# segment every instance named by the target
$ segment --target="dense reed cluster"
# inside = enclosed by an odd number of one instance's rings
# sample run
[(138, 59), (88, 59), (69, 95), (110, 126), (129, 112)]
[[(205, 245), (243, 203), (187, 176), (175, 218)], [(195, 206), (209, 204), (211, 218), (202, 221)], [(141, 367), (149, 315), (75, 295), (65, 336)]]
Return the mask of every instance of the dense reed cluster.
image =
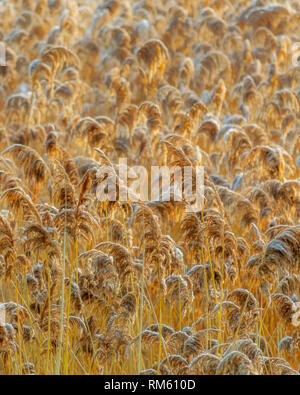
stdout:
[[(6, 46), (6, 66), (0, 67), (0, 316), (0, 374), (7, 374), (257, 374), (297, 375), (300, 362), (300, 320), (297, 314), (300, 291), (300, 3), (296, 0), (220, 0), (0, 0), (0, 39)], [(104, 164), (109, 170), (107, 177), (116, 177), (119, 192), (136, 180), (137, 174), (128, 174), (128, 185), (120, 177), (119, 158), (127, 158), (129, 166), (139, 165), (150, 171), (151, 166), (204, 166), (204, 207), (198, 212), (189, 211), (188, 202), (175, 200), (172, 183), (170, 202), (162, 198), (144, 202), (133, 199), (102, 202), (97, 197), (97, 188), (102, 181), (98, 171)]]

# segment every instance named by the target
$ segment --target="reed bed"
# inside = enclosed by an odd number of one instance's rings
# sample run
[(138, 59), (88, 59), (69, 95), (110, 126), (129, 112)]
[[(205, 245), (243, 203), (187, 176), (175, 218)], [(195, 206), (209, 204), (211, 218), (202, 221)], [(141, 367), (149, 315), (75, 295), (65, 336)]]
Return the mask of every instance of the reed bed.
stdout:
[[(0, 69), (0, 374), (45, 374), (119, 374), (298, 375), (300, 359), (299, 307), (300, 291), (300, 7), (299, 1), (229, 0), (1, 0), (0, 5), (0, 39), (5, 45), (7, 64)], [(107, 177), (116, 177), (118, 194), (127, 187), (120, 176), (119, 158), (126, 158), (129, 166), (142, 166), (150, 172), (151, 166), (191, 166), (191, 182), (194, 186), (196, 166), (204, 166), (204, 206), (197, 212), (189, 211), (188, 202), (175, 200), (172, 183), (170, 200), (135, 201), (133, 195), (126, 201), (98, 201), (97, 189), (103, 180), (98, 175), (102, 165), (109, 169)], [(128, 174), (128, 186), (137, 178)]]

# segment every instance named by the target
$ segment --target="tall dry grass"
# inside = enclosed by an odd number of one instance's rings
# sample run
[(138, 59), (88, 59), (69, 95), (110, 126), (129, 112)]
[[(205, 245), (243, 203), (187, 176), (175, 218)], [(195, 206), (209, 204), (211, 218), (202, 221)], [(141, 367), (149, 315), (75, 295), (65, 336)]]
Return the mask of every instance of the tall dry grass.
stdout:
[[(0, 310), (2, 320), (0, 327), (0, 374), (267, 374), (298, 375), (300, 330), (293, 322), (296, 305), (300, 298), (300, 99), (299, 2), (290, 0), (279, 1), (157, 0), (89, 0), (2, 0), (0, 4), (0, 39), (5, 43), (7, 65), (0, 68)], [(117, 175), (119, 193), (126, 188), (119, 176), (119, 158), (127, 157), (129, 166), (141, 165), (150, 171), (152, 165), (205, 166), (205, 205), (198, 213), (186, 211), (187, 202), (170, 201), (126, 202), (99, 202), (96, 198), (97, 187), (103, 180), (96, 175), (100, 165), (108, 166), (111, 180)]]

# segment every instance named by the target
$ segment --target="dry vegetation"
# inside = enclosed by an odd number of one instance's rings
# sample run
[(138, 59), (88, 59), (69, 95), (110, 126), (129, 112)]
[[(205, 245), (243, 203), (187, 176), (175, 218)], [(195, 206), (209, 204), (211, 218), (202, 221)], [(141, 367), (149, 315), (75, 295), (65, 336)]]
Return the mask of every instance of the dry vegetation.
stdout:
[[(292, 322), (296, 302), (300, 299), (300, 90), (300, 69), (296, 44), (300, 39), (300, 6), (298, 1), (236, 0), (0, 0), (0, 39), (6, 44), (7, 66), (0, 68), (0, 282), (0, 309), (6, 320), (0, 326), (0, 372), (4, 374), (273, 374), (298, 375), (300, 331)], [(186, 211), (186, 202), (100, 202), (96, 200), (97, 168), (104, 164), (111, 168), (111, 174), (117, 174), (120, 157), (127, 157), (129, 165), (142, 165), (149, 169), (152, 165), (205, 166), (205, 206), (199, 214)]]

